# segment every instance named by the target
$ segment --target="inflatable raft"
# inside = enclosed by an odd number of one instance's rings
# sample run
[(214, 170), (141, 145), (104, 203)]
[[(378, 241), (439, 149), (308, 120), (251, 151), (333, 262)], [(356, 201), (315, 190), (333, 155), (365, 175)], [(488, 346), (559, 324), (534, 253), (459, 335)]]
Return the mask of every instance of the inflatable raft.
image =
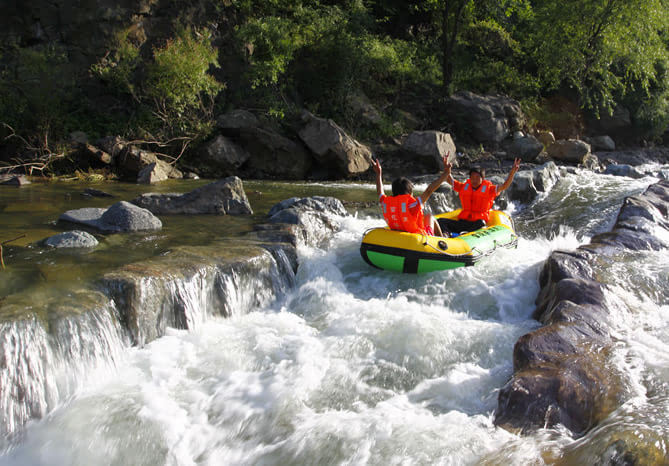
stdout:
[[(373, 228), (365, 233), (360, 249), (363, 259), (373, 267), (407, 273), (420, 273), (457, 268), (464, 266), (471, 266), (500, 248), (516, 248), (518, 238), (514, 230), (512, 219), (504, 212), (492, 210), (487, 227), (452, 238), (423, 235), (392, 230), (386, 227)], [(434, 216), (438, 218), (457, 218), (460, 209)]]

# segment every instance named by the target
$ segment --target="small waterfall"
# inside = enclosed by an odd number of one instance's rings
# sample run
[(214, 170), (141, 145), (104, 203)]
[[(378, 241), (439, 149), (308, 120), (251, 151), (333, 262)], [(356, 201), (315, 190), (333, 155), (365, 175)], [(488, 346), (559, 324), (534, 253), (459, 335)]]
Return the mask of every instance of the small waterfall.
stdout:
[(40, 314), (47, 316), (43, 319), (36, 317), (0, 323), (0, 436), (9, 442), (28, 420), (41, 418), (86, 384), (93, 369), (101, 367), (113, 370), (126, 348), (134, 343), (142, 345), (164, 335), (167, 328), (193, 329), (202, 325), (213, 313), (227, 316), (247, 313), (260, 306), (266, 306), (286, 293), (296, 282), (291, 262), (279, 246), (259, 249), (254, 257), (219, 264), (181, 264), (159, 274), (149, 274), (140, 268), (136, 274), (128, 273), (103, 279), (101, 292), (92, 291), (76, 292), (64, 303), (62, 297), (50, 299)]
[(0, 378), (0, 435), (4, 438), (16, 433), (28, 420), (42, 417), (61, 401), (75, 392), (88, 379), (87, 375), (92, 367), (101, 366), (113, 367), (118, 360), (121, 350), (127, 346), (127, 339), (112, 306), (106, 305), (79, 314), (52, 318), (47, 325), (37, 317), (0, 324), (0, 347), (2, 351)]

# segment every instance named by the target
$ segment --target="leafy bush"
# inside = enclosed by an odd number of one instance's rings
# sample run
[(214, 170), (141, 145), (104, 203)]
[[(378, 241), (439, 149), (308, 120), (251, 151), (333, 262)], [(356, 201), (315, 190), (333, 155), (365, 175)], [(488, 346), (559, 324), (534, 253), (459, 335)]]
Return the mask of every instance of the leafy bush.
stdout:
[(143, 85), (144, 92), (152, 101), (155, 113), (167, 127), (178, 132), (191, 132), (196, 129), (193, 121), (199, 117), (211, 115), (214, 97), (225, 87), (208, 73), (210, 67), (218, 67), (216, 50), (212, 47), (210, 37), (206, 35), (194, 34), (186, 29), (179, 32), (176, 38), (168, 41), (165, 46), (154, 49), (154, 59), (147, 67), (146, 79)]

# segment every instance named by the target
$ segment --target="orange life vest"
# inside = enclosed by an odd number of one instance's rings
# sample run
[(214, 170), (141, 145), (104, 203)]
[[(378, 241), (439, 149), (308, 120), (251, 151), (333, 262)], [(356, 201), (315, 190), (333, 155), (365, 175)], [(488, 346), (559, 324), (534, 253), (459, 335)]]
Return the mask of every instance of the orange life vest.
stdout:
[(411, 204), (419, 202), (417, 199), (410, 195), (405, 194), (396, 196), (385, 196), (381, 198), (384, 218), (391, 229), (413, 233), (424, 233), (425, 231), (422, 206), (419, 204), (412, 209), (408, 208)]
[(471, 181), (468, 179), (460, 191), (459, 195), (462, 206), (462, 210), (458, 216), (459, 219), (471, 221), (484, 220), (486, 223), (489, 219), (489, 213), (493, 205), (494, 200), (497, 194), (497, 191), (494, 184), (487, 180), (483, 180), (478, 189), (473, 189), (471, 185)]

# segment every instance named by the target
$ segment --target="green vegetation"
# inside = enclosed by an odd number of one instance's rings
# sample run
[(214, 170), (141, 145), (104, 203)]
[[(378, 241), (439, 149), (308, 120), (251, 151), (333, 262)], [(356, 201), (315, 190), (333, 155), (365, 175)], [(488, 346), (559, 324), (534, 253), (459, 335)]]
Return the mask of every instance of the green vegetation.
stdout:
[[(468, 90), (478, 93), (503, 93), (522, 101), (533, 126), (567, 134), (580, 131), (584, 115), (607, 115), (620, 104), (630, 111), (637, 139), (657, 140), (669, 125), (669, 0), (342, 0), (200, 0), (196, 2), (172, 1), (171, 25), (152, 38), (137, 33), (127, 20), (106, 44), (107, 52), (84, 65), (72, 60), (68, 47), (81, 47), (85, 44), (18, 45), (7, 40), (0, 44), (0, 104), (2, 148), (14, 143), (54, 152), (57, 141), (66, 141), (71, 131), (82, 130), (93, 136), (118, 134), (129, 139), (177, 140), (173, 153), (183, 150), (183, 141), (204, 138), (211, 132), (214, 113), (234, 108), (248, 108), (281, 126), (304, 108), (334, 120), (358, 137), (374, 139), (397, 136), (415, 127), (447, 127), (440, 108), (444, 98), (455, 91)], [(375, 118), (361, 119), (361, 104), (376, 109)], [(409, 113), (413, 118), (398, 118)]]

